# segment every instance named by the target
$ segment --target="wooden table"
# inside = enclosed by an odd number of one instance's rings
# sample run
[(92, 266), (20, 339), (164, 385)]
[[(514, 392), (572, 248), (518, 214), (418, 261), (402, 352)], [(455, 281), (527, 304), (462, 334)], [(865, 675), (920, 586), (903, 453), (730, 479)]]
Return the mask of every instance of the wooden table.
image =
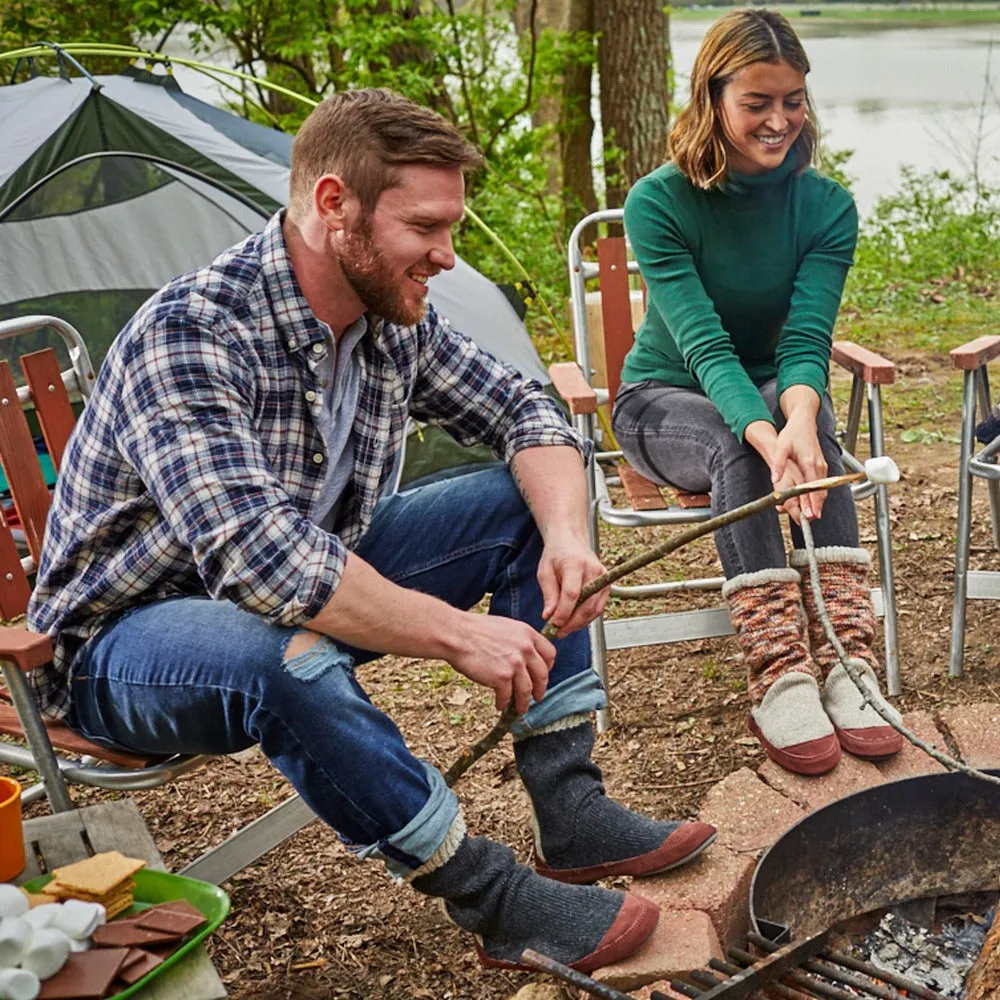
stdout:
[[(126, 799), (24, 821), (26, 869), (16, 881), (22, 883), (52, 869), (103, 851), (117, 850), (131, 857), (146, 859), (150, 869), (165, 870), (160, 855), (140, 813), (132, 800)], [(228, 995), (202, 944), (135, 995), (135, 1000), (223, 1000)]]

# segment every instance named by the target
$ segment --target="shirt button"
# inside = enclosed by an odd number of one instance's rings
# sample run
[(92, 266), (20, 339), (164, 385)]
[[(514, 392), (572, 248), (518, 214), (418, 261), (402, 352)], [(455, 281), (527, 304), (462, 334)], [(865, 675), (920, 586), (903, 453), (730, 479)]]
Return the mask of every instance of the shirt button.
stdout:
[(324, 455), (318, 452), (313, 454), (313, 462), (316, 464), (321, 464), (324, 460)]
[(308, 402), (312, 402), (316, 400), (316, 393), (310, 390), (305, 393), (305, 398)]
[(297, 345), (297, 340), (293, 338), (288, 341), (288, 346), (290, 349), (294, 349)]
[(315, 343), (312, 348), (314, 353), (319, 354), (323, 352), (323, 345), (319, 343)]

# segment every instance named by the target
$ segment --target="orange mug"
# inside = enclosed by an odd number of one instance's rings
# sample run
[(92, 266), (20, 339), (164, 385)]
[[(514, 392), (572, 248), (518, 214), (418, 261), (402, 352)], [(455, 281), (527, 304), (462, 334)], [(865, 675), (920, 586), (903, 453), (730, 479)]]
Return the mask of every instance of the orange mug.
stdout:
[(12, 880), (24, 870), (25, 862), (21, 808), (21, 787), (19, 781), (0, 775), (0, 883)]

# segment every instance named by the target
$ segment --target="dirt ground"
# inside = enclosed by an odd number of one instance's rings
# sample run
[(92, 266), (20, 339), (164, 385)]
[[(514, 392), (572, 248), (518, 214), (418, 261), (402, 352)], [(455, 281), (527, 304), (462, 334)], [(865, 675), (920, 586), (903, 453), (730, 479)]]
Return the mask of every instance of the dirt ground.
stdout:
[[(234, 999), (347, 998), (506, 1000), (531, 977), (482, 970), (474, 959), (469, 938), (447, 923), (434, 903), (391, 883), (379, 865), (358, 863), (318, 821), (224, 886), (234, 902), (231, 916), (210, 941), (210, 952)], [(662, 817), (694, 817), (709, 785), (741, 766), (755, 767), (764, 757), (745, 728), (746, 701), (744, 675), (733, 639), (624, 650), (610, 656), (615, 726), (599, 740), (597, 754), (610, 793), (634, 808)], [(887, 427), (888, 448), (902, 468), (904, 480), (892, 489), (891, 505), (904, 694), (898, 703), (905, 709), (936, 710), (955, 703), (1000, 700), (995, 610), (987, 602), (970, 604), (965, 677), (957, 681), (947, 678), (957, 486), (957, 411), (923, 441), (901, 442), (905, 420)], [(286, 783), (257, 751), (218, 761), (166, 788), (134, 794), (169, 867), (175, 869), (291, 792)], [(440, 663), (387, 658), (358, 671), (374, 702), (394, 716), (416, 753), (444, 767), (490, 727), (496, 716), (489, 697)], [(525, 862), (531, 856), (526, 804), (517, 779), (509, 742), (490, 753), (456, 786), (470, 830), (509, 842)], [(973, 567), (1000, 569), (1000, 558), (992, 547), (985, 486), (974, 491)], [(666, 573), (719, 572), (710, 540), (682, 549), (661, 571)], [(605, 549), (606, 562), (655, 544), (668, 528), (612, 537)], [(932, 387), (957, 379), (944, 365), (913, 358), (900, 371)], [(873, 505), (866, 502), (860, 510), (862, 541), (874, 548)], [(659, 602), (657, 609), (719, 601), (711, 596)], [(655, 606), (630, 604), (612, 612), (631, 615)]]

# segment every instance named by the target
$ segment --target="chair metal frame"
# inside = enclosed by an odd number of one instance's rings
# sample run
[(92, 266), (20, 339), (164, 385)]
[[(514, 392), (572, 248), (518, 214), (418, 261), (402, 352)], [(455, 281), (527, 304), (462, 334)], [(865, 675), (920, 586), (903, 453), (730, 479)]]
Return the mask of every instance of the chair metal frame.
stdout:
[(973, 477), (987, 482), (994, 547), (1000, 550), (1000, 465), (996, 464), (1000, 451), (1000, 436), (976, 453), (975, 431), (977, 402), (981, 420), (993, 412), (987, 364), (1000, 355), (1000, 336), (986, 335), (952, 350), (950, 356), (954, 368), (963, 372), (963, 391), (953, 608), (949, 663), (949, 676), (957, 678), (963, 676), (967, 601), (974, 600), (1000, 600), (1000, 572), (970, 570), (971, 528)]
[[(586, 283), (600, 278), (602, 288), (611, 280), (620, 287), (639, 272), (638, 264), (628, 256), (624, 238), (598, 240), (598, 262), (584, 258), (584, 236), (593, 226), (622, 223), (623, 211), (616, 209), (591, 213), (576, 225), (570, 237), (568, 256), (576, 363), (551, 366), (550, 373), (569, 404), (574, 426), (586, 439), (597, 441), (595, 415), (598, 407), (611, 401), (609, 389), (593, 385), (586, 297)], [(590, 625), (593, 665), (608, 691), (607, 653), (615, 649), (724, 636), (734, 632), (725, 607), (615, 619), (600, 618)], [(894, 363), (848, 341), (835, 343), (833, 359), (854, 375), (842, 445), (844, 465), (850, 471), (863, 471), (865, 465), (855, 457), (863, 403), (867, 403), (871, 456), (885, 455), (881, 386), (894, 381)], [(595, 451), (588, 467), (591, 541), (596, 551), (600, 552), (600, 523), (618, 526), (690, 525), (709, 520), (711, 510), (674, 505), (652, 510), (616, 505), (607, 487), (620, 484), (618, 477), (605, 471), (605, 465), (623, 460), (621, 451)], [(871, 591), (876, 610), (883, 618), (888, 693), (897, 696), (901, 691), (895, 595), (887, 486), (862, 482), (851, 486), (855, 501), (874, 497), (881, 586)], [(721, 590), (724, 576), (641, 585), (613, 585), (611, 595), (623, 598), (645, 598), (683, 591)], [(628, 308), (610, 312), (602, 296), (605, 337), (611, 324), (628, 323), (631, 337), (631, 318)], [(602, 732), (610, 726), (610, 708), (598, 713), (598, 727)], [(610, 374), (625, 354), (621, 350), (621, 358), (608, 357), (609, 380), (617, 384), (617, 377)]]
[[(37, 504), (30, 512), (22, 507), (14, 482), (35, 476), (34, 493), (46, 490), (36, 462), (19, 463), (12, 452), (16, 440), (24, 441), (25, 426), (16, 439), (8, 422), (12, 417), (24, 423), (20, 407), (33, 404), (41, 388), (49, 398), (43, 408), (54, 402), (55, 423), (60, 423), (54, 435), (40, 404), (37, 408), (42, 429), (57, 469), (73, 418), (68, 396), (78, 392), (86, 403), (96, 378), (85, 343), (76, 328), (54, 316), (38, 315), (0, 322), (0, 341), (48, 328), (58, 332), (69, 352), (71, 368), (61, 372), (52, 349), (25, 356), (22, 364), (35, 357), (44, 377), (16, 389), (7, 361), (0, 362), (0, 458), (22, 521), (34, 524), (27, 533), (33, 551), (21, 557), (7, 523), (0, 516), (0, 556), (5, 570), (0, 578), (0, 609), (7, 618), (24, 611), (31, 588), (26, 578), (36, 570), (35, 556), (41, 541), (47, 504)], [(52, 650), (50, 639), (21, 628), (0, 628), (0, 667), (27, 746), (0, 741), (0, 763), (38, 771), (41, 780), (23, 792), (22, 800), (28, 803), (45, 795), (54, 814), (74, 810), (67, 782), (121, 791), (146, 789), (163, 785), (213, 759), (204, 755), (177, 755), (150, 763), (137, 757), (132, 767), (107, 762), (121, 757), (91, 743), (80, 760), (57, 753), (25, 674), (51, 660)], [(182, 869), (183, 874), (217, 883), (225, 881), (317, 817), (296, 793)], [(21, 406), (9, 409), (14, 394)]]

